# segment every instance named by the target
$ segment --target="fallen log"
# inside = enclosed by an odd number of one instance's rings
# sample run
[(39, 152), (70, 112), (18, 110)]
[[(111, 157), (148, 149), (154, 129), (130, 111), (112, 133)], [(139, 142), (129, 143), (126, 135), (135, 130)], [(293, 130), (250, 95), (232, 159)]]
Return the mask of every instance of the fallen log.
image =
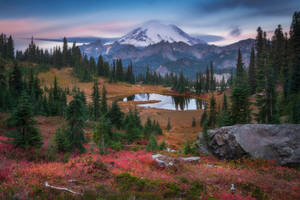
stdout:
[(66, 191), (74, 194), (81, 195), (81, 193), (73, 191), (73, 190), (63, 187), (52, 186), (47, 183), (49, 182), (45, 182), (45, 187), (49, 187), (54, 189)]

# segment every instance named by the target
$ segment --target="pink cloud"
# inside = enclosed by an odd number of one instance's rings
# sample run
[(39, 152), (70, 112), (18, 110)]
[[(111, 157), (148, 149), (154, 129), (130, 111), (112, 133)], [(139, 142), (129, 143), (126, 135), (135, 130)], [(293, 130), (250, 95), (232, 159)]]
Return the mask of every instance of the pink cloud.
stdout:
[(31, 18), (28, 18), (24, 19), (4, 19), (0, 20), (1, 33), (2, 32), (11, 35), (19, 37), (28, 37), (48, 27), (49, 25), (50, 24), (46, 24), (38, 20)]
[(67, 36), (65, 37), (80, 36), (97, 36), (112, 37), (119, 36), (123, 34), (129, 30), (129, 28), (133, 27), (138, 22), (131, 21), (117, 22), (113, 22), (97, 23), (73, 25), (66, 22), (62, 20), (58, 21), (42, 20), (31, 18), (27, 18), (25, 19), (4, 19), (0, 20), (1, 32), (11, 35), (15, 37), (32, 37), (30, 36), (39, 37), (60, 37)]

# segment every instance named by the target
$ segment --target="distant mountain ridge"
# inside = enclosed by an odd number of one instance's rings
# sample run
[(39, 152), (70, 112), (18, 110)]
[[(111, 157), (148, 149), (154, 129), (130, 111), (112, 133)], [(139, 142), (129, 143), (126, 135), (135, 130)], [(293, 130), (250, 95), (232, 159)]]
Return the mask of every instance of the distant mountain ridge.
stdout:
[(192, 45), (203, 43), (207, 43), (205, 41), (189, 35), (175, 25), (166, 25), (161, 23), (157, 21), (148, 21), (137, 28), (131, 31), (127, 34), (120, 38), (118, 41), (121, 44), (128, 44), (133, 45), (139, 47), (144, 47), (158, 43), (164, 41), (172, 43), (175, 42), (183, 42), (187, 44)]
[(132, 62), (136, 73), (145, 71), (147, 66), (149, 66), (151, 70), (155, 70), (159, 73), (164, 74), (167, 72), (174, 72), (178, 73), (183, 71), (186, 76), (190, 77), (194, 77), (196, 72), (205, 70), (210, 61), (213, 61), (216, 71), (228, 71), (235, 66), (238, 48), (240, 48), (243, 56), (244, 65), (248, 66), (250, 57), (251, 47), (254, 46), (254, 39), (247, 39), (225, 46), (210, 45), (203, 41), (190, 36), (174, 25), (165, 25), (155, 22), (149, 22), (131, 31), (124, 36), (113, 42), (110, 42), (99, 40), (80, 46), (81, 51), (85, 54), (96, 58), (101, 54), (107, 61), (111, 62), (116, 59), (122, 59), (123, 63), (125, 66), (130, 62)]

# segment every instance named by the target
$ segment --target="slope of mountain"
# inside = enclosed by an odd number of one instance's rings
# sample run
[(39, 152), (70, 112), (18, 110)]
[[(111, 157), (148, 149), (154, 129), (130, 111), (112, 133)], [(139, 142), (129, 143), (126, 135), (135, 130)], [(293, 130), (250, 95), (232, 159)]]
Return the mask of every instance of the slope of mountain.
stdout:
[(117, 41), (121, 44), (129, 44), (140, 47), (144, 47), (161, 42), (161, 41), (174, 42), (183, 42), (190, 45), (194, 45), (200, 43), (205, 43), (204, 41), (190, 36), (175, 25), (165, 25), (157, 21), (150, 21), (145, 23), (141, 26), (133, 30), (124, 36)]
[(235, 67), (238, 48), (241, 49), (245, 66), (248, 66), (251, 48), (254, 44), (254, 40), (252, 39), (243, 40), (226, 46), (221, 47), (205, 43), (191, 37), (173, 25), (163, 25), (156, 22), (149, 22), (144, 25), (132, 31), (118, 40), (112, 43), (106, 43), (101, 40), (98, 40), (89, 44), (80, 46), (81, 51), (85, 54), (89, 56), (97, 57), (101, 54), (107, 61), (111, 62), (115, 59), (121, 58), (125, 67), (131, 60), (133, 64), (135, 72), (143, 72), (146, 70), (146, 66), (149, 66), (151, 70), (157, 70), (158, 73), (164, 74), (168, 72), (174, 72), (178, 73), (183, 71), (186, 76), (190, 77), (194, 77), (196, 72), (205, 70), (207, 65), (212, 61), (214, 62), (215, 71), (223, 72)]

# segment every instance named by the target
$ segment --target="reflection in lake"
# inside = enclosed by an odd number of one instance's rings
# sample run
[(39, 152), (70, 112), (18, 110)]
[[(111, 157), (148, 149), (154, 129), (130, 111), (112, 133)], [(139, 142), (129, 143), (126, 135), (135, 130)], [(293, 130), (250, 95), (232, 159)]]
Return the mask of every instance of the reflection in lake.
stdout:
[(155, 103), (139, 104), (139, 106), (156, 108), (174, 110), (195, 110), (204, 109), (206, 104), (206, 101), (194, 98), (192, 98), (185, 96), (178, 96), (164, 95), (153, 93), (145, 93), (141, 94), (137, 94), (123, 98), (123, 101), (146, 101), (157, 100), (160, 102)]

